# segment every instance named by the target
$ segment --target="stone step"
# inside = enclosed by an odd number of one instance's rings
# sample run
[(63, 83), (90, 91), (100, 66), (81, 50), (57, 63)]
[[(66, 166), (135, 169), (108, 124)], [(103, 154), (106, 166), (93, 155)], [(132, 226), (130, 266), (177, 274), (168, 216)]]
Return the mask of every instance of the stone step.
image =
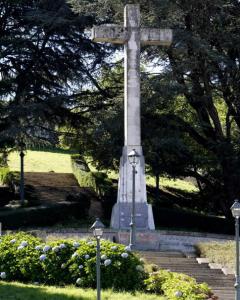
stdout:
[(210, 287), (216, 296), (218, 296), (218, 300), (234, 300), (235, 296), (234, 285), (235, 279), (233, 275), (224, 275), (220, 269), (210, 269), (207, 263), (198, 264), (198, 263), (194, 257), (187, 258), (180, 252), (161, 252), (148, 251), (144, 252), (140, 252), (140, 256), (144, 258), (147, 263), (154, 264), (158, 265), (160, 268), (182, 273), (186, 274), (195, 278), (198, 283), (206, 282)]

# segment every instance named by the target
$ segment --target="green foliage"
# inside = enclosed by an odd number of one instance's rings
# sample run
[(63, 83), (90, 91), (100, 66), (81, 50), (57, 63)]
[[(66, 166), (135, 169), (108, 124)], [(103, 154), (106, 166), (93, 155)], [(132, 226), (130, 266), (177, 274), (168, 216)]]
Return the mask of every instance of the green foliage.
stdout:
[(0, 183), (4, 185), (8, 185), (11, 186), (18, 181), (19, 177), (19, 173), (18, 172), (14, 172), (10, 171), (9, 167), (0, 167)]
[(72, 167), (73, 173), (77, 180), (81, 188), (82, 187), (89, 187), (96, 191), (96, 184), (95, 179), (92, 172), (90, 170), (86, 170), (85, 165), (81, 163), (79, 164), (74, 160), (72, 160)]
[[(50, 242), (46, 244), (39, 239), (25, 233), (17, 233), (1, 237), (0, 250), (0, 272), (5, 272), (7, 281), (18, 280), (24, 282), (37, 282), (54, 285), (76, 284), (85, 287), (96, 287), (96, 241), (86, 241), (82, 240), (78, 242), (61, 240)], [(126, 252), (124, 245), (115, 244), (108, 241), (101, 241), (101, 262), (102, 284), (103, 288), (109, 288), (129, 290), (135, 290), (143, 288), (143, 281), (146, 277), (142, 263), (137, 256), (130, 252)]]
[(168, 297), (168, 299), (175, 300), (179, 299), (186, 300), (202, 300), (210, 298), (211, 294), (209, 287), (205, 284), (198, 284), (195, 279), (191, 278), (191, 277), (184, 274), (174, 273), (176, 272), (170, 272), (166, 270), (160, 270), (160, 271), (153, 273), (145, 280), (146, 290), (151, 293), (156, 293)]

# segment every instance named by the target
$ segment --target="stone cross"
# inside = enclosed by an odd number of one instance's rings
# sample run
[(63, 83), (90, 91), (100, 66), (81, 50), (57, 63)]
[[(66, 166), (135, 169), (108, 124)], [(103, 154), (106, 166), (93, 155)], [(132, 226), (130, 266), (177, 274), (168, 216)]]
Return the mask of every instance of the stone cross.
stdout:
[(140, 155), (140, 162), (137, 167), (136, 186), (136, 201), (138, 205), (136, 208), (136, 222), (138, 228), (150, 229), (154, 229), (154, 224), (151, 206), (147, 205), (146, 192), (145, 169), (145, 164), (141, 144), (140, 99), (140, 49), (141, 45), (160, 45), (167, 46), (171, 44), (172, 38), (172, 30), (168, 29), (140, 28), (140, 9), (139, 5), (131, 4), (125, 5), (124, 16), (124, 27), (116, 25), (105, 25), (97, 27), (93, 27), (92, 32), (92, 39), (97, 42), (105, 42), (117, 44), (124, 44), (124, 142), (123, 153), (120, 164), (120, 174), (118, 192), (118, 199), (113, 209), (111, 223), (112, 228), (125, 228), (129, 227), (130, 219), (130, 207), (132, 196), (132, 178), (131, 167), (128, 161), (128, 153), (134, 148)]

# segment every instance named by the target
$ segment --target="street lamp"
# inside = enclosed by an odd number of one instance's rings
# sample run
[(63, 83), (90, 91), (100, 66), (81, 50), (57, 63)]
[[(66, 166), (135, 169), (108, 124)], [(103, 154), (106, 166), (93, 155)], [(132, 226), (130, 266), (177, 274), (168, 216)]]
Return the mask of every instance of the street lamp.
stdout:
[(93, 230), (93, 234), (96, 239), (97, 244), (96, 251), (97, 249), (96, 261), (96, 265), (97, 283), (97, 300), (101, 300), (101, 288), (100, 269), (100, 240), (103, 234), (103, 230), (104, 226), (101, 221), (97, 218), (93, 225), (89, 228)]
[(237, 198), (231, 208), (232, 214), (235, 219), (235, 232), (236, 250), (236, 271), (235, 278), (236, 276), (235, 287), (235, 300), (240, 300), (240, 292), (239, 287), (240, 289), (239, 271), (239, 226), (240, 208), (240, 204)]
[(24, 205), (24, 174), (24, 158), (25, 154), (24, 152), (26, 148), (26, 144), (22, 141), (20, 141), (18, 145), (20, 153), (20, 201), (21, 205)]
[(139, 162), (140, 155), (139, 155), (135, 149), (133, 149), (128, 155), (129, 163), (131, 164), (132, 168), (132, 209), (131, 213), (130, 230), (130, 241), (129, 246), (131, 250), (135, 247), (136, 239), (136, 231), (135, 212), (135, 176), (137, 172), (136, 171), (136, 166)]

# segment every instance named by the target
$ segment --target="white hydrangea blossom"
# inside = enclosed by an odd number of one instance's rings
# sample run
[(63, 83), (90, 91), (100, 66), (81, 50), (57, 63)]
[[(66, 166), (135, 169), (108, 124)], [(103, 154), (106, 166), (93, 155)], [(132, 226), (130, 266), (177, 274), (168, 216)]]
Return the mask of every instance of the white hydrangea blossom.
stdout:
[(45, 245), (47, 246), (44, 246), (43, 251), (43, 252), (47, 252), (52, 248), (48, 245)]
[(102, 255), (101, 258), (101, 260), (106, 260), (107, 258), (107, 256), (106, 255)]
[(123, 258), (127, 258), (128, 257), (128, 253), (125, 253), (125, 252), (121, 254), (122, 259)]
[(104, 262), (105, 267), (106, 266), (110, 265), (112, 261), (110, 259), (106, 259)]
[(112, 250), (114, 251), (118, 249), (118, 247), (116, 246), (112, 246), (111, 249)]
[(64, 264), (61, 264), (61, 269), (65, 269), (66, 268), (66, 264), (62, 263)]
[(72, 258), (79, 256), (78, 255), (77, 251), (76, 253), (75, 251), (72, 255)]
[(66, 248), (66, 245), (63, 243), (59, 245), (59, 248), (62, 249)]
[(42, 247), (39, 245), (35, 247), (35, 250), (42, 250)]
[(85, 256), (85, 259), (89, 259), (90, 257), (87, 253)]
[(83, 265), (79, 265), (79, 268), (80, 270), (83, 269)]
[(44, 261), (47, 257), (47, 256), (43, 254), (38, 258), (42, 261)]
[(22, 241), (20, 245), (21, 246), (26, 247), (28, 244), (28, 242), (26, 241)]
[(80, 279), (82, 278), (77, 278), (76, 283), (78, 285), (80, 285), (82, 280)]
[(176, 291), (174, 295), (176, 296), (174, 297), (182, 297), (183, 293), (180, 291)]
[(73, 241), (73, 247), (75, 248), (79, 248), (80, 244), (80, 243), (75, 241), (74, 243)]
[(1, 272), (0, 274), (0, 278), (3, 279), (7, 278), (6, 277), (6, 273), (5, 272)]
[(22, 250), (20, 249), (26, 248), (22, 245), (21, 245), (19, 246), (18, 246), (17, 250)]
[(87, 242), (88, 245), (93, 245), (95, 243), (92, 241)]
[(52, 250), (56, 253), (61, 249), (57, 246), (53, 247)]
[(136, 270), (141, 272), (145, 270), (144, 269), (141, 265), (137, 265), (136, 268)]
[(34, 282), (34, 285), (39, 285), (39, 282)]
[(12, 244), (16, 243), (16, 239), (11, 239), (13, 240), (10, 240), (11, 245)]
[(130, 246), (126, 246), (125, 249), (125, 251), (130, 252), (131, 251), (131, 247)]

